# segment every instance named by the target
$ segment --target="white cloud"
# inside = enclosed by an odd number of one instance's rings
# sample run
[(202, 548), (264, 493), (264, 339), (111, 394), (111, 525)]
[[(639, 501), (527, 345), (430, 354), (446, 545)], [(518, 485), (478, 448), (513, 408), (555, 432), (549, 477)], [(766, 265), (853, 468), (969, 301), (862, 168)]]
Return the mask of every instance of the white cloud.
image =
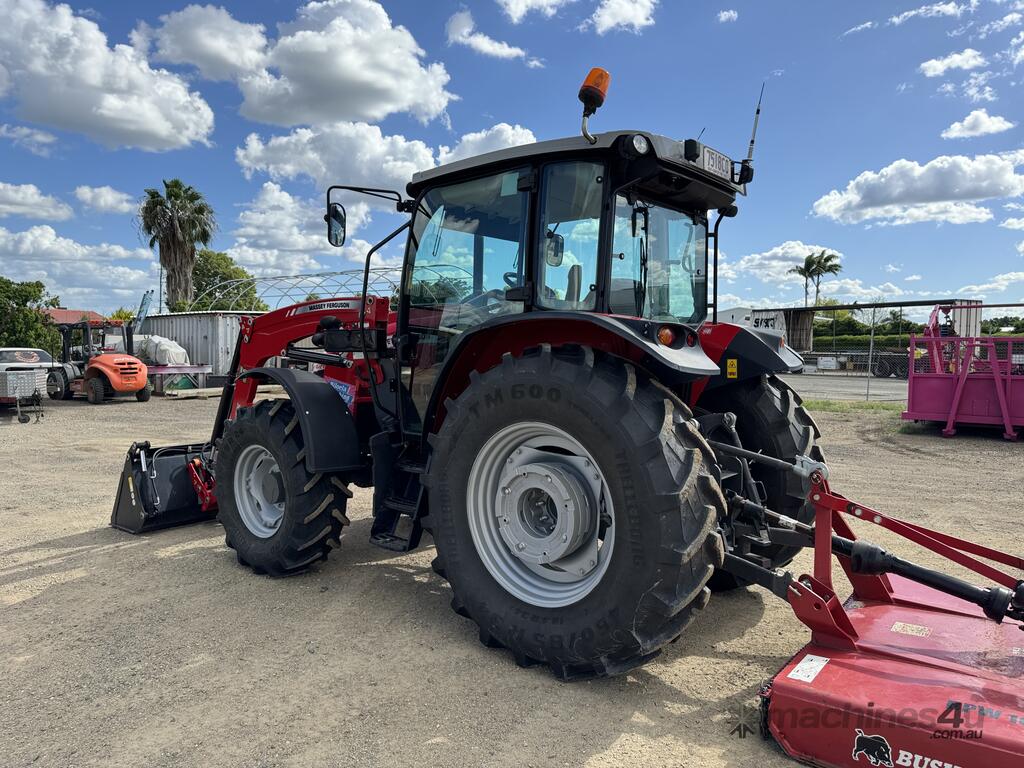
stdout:
[(466, 46), (483, 55), (501, 59), (524, 59), (531, 68), (542, 67), (542, 63), (537, 59), (528, 57), (525, 50), (505, 42), (496, 40), (483, 33), (476, 31), (473, 17), (469, 10), (462, 10), (452, 15), (449, 19), (446, 26), (447, 41), (449, 45), (457, 44)]
[(100, 213), (114, 213), (123, 214), (135, 212), (137, 206), (133, 198), (128, 194), (117, 190), (109, 186), (94, 187), (82, 185), (75, 188), (75, 196), (83, 205)]
[(730, 9), (728, 10), (723, 10), (718, 12), (717, 19), (719, 23), (728, 23), (738, 21), (738, 11)]
[(898, 273), (902, 270), (902, 266), (890, 263), (887, 263), (883, 268), (884, 271), (888, 273)]
[(978, 31), (978, 37), (983, 38), (1001, 32), (1011, 27), (1019, 25), (1024, 19), (1024, 15), (1017, 12), (1012, 12), (999, 19), (984, 25)]
[(593, 25), (598, 35), (603, 35), (612, 30), (621, 29), (638, 33), (644, 28), (654, 24), (653, 14), (657, 5), (658, 0), (601, 0), (600, 4), (588, 21), (585, 25)]
[(385, 9), (374, 0), (325, 0), (300, 7), (296, 21), (279, 25), (280, 37), (269, 47), (265, 67), (242, 77), (238, 82), (244, 98), (241, 110), (244, 117), (275, 125), (323, 124), (337, 121), (380, 120), (393, 113), (408, 112), (423, 123), (442, 115), (454, 96), (446, 90), (450, 77), (442, 63), (423, 63), (424, 52), (406, 27), (394, 26)]
[(788, 272), (792, 267), (803, 264), (806, 257), (812, 253), (819, 253), (823, 250), (842, 256), (840, 252), (825, 246), (790, 240), (763, 252), (746, 255), (737, 262), (733, 273), (734, 277), (746, 273), (757, 278), (763, 282), (776, 284), (791, 283), (799, 283), (802, 287), (802, 278)]
[(876, 27), (876, 22), (872, 21), (867, 21), (846, 30), (840, 37), (843, 37), (863, 31), (872, 29)]
[(546, 17), (550, 18), (563, 6), (576, 0), (496, 0), (514, 25), (520, 23), (528, 13), (535, 11)]
[(985, 108), (980, 108), (973, 111), (962, 120), (953, 123), (941, 133), (943, 139), (967, 138), (999, 133), (1012, 129), (1016, 124), (1001, 116), (995, 115), (990, 116)]
[(1024, 255), (1024, 241), (1020, 241), (1016, 246), (1016, 249), (1019, 255)]
[(244, 146), (236, 149), (236, 160), (247, 177), (258, 171), (267, 173), (274, 180), (307, 176), (323, 189), (334, 183), (390, 188), (402, 191), (414, 172), (431, 167), (435, 164), (433, 151), (421, 140), (408, 140), (402, 135), (385, 136), (379, 127), (362, 123), (336, 123), (318, 128), (299, 128), (286, 135), (272, 137), (265, 141), (255, 133), (248, 135)]
[(1020, 211), (1024, 211), (1024, 204), (1012, 202), (1008, 202), (1003, 205), (1003, 208), (1007, 210)]
[(235, 244), (227, 251), (236, 262), (258, 276), (307, 273), (325, 269), (325, 260), (341, 258), (355, 261), (359, 253), (365, 254), (371, 244), (351, 237), (370, 221), (369, 207), (365, 201), (359, 201), (347, 206), (347, 233), (350, 243), (340, 251), (328, 245), (321, 201), (313, 199), (303, 199), (289, 193), (273, 182), (265, 182), (255, 199), (246, 204), (238, 217), (238, 226), (232, 233), (235, 237)]
[(1015, 173), (1013, 159), (997, 155), (979, 155), (972, 158), (961, 156), (940, 156), (923, 165), (903, 158), (878, 171), (865, 171), (848, 183), (843, 191), (833, 190), (813, 204), (813, 214), (847, 224), (873, 220), (890, 224), (905, 224), (926, 221), (961, 223), (986, 221), (992, 218), (991, 210), (971, 204), (977, 200), (1024, 195), (1024, 177)]
[(955, 2), (942, 2), (922, 6), (890, 17), (888, 22), (892, 25), (899, 25), (913, 18), (925, 18), (947, 16), (960, 17), (965, 10), (972, 9), (973, 4), (961, 5)]
[(904, 280), (906, 282), (913, 282), (922, 280), (922, 275), (918, 274), (913, 274), (905, 277)]
[(57, 137), (47, 132), (25, 126), (16, 126), (5, 124), (0, 124), (0, 137), (11, 141), (14, 146), (22, 147), (33, 154), (43, 157), (49, 157), (52, 147), (57, 141)]
[(43, 0), (5, 0), (0, 35), (0, 69), (7, 71), (9, 95), (16, 101), (17, 112), (23, 119), (83, 134), (108, 147), (134, 147), (155, 152), (188, 146), (195, 142), (206, 143), (215, 123), (212, 110), (198, 93), (190, 90), (185, 80), (165, 70), (151, 68), (143, 53), (123, 43), (109, 48), (106, 36), (95, 22), (76, 15), (68, 5), (51, 6)]
[(992, 102), (997, 100), (997, 96), (995, 90), (987, 83), (995, 76), (991, 71), (973, 73), (962, 83), (961, 88), (963, 94), (973, 103), (988, 102)]
[(1024, 62), (1024, 31), (1015, 36), (1007, 53), (1007, 55), (1014, 67)]
[(244, 146), (236, 149), (236, 160), (248, 178), (257, 172), (265, 172), (274, 180), (308, 177), (323, 189), (333, 182), (403, 190), (415, 172), (434, 167), (438, 161), (449, 162), (471, 155), (533, 141), (533, 133), (521, 126), (500, 123), (488, 129), (464, 135), (452, 148), (441, 146), (437, 154), (421, 140), (409, 140), (400, 135), (384, 135), (379, 127), (360, 123), (338, 123), (314, 129), (299, 128), (286, 135), (273, 137), (265, 141), (255, 133), (248, 136)]
[(941, 58), (931, 59), (924, 62), (919, 66), (919, 70), (927, 77), (935, 77), (944, 75), (948, 70), (955, 69), (970, 70), (985, 66), (987, 62), (983, 55), (975, 49), (968, 48), (958, 53), (953, 53)]
[(188, 5), (183, 9), (160, 17), (161, 26), (153, 32), (156, 48), (154, 59), (175, 64), (193, 64), (203, 77), (210, 80), (229, 80), (263, 68), (266, 56), (267, 41), (262, 24), (249, 24), (237, 21), (223, 8), (210, 5)]
[(27, 184), (19, 185), (0, 182), (0, 218), (15, 216), (38, 220), (65, 220), (73, 216), (73, 211), (69, 206), (54, 197), (43, 194), (34, 184)]
[(967, 285), (960, 288), (956, 293), (967, 294), (982, 294), (995, 292), (996, 293), (1003, 292), (1015, 283), (1024, 282), (1024, 272), (1014, 271), (993, 276), (988, 282), (979, 284)]
[(1000, 223), (999, 227), (1015, 230), (1024, 230), (1024, 218), (1009, 218)]
[(17, 233), (0, 227), (0, 273), (16, 281), (42, 281), (51, 294), (59, 295), (64, 306), (108, 312), (117, 306), (135, 304), (144, 290), (157, 286), (157, 265), (150, 251), (140, 248), (130, 249), (111, 244), (87, 245), (58, 235), (51, 226), (41, 225)]
[(469, 133), (461, 137), (453, 149), (443, 145), (438, 148), (438, 158), (439, 164), (446, 164), (462, 159), (514, 146), (533, 143), (536, 139), (532, 131), (517, 124), (513, 126), (506, 123), (499, 123), (490, 128), (477, 132)]
[(822, 282), (820, 287), (822, 295), (832, 298), (855, 300), (876, 298), (881, 299), (891, 299), (905, 295), (909, 292), (888, 281), (878, 285), (865, 285), (861, 279), (851, 278), (842, 278), (829, 280)]

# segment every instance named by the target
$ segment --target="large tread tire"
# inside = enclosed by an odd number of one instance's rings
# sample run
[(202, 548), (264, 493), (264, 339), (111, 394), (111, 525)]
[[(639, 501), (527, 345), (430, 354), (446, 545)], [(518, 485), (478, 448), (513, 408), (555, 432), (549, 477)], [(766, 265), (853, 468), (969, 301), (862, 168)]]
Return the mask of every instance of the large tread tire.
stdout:
[[(805, 455), (816, 461), (825, 461), (818, 443), (820, 431), (797, 393), (777, 376), (767, 374), (757, 379), (714, 390), (698, 404), (709, 411), (733, 412), (737, 418), (736, 429), (745, 448), (791, 462), (798, 455)], [(765, 485), (768, 508), (809, 524), (814, 522), (814, 507), (808, 500), (811, 479), (753, 463), (750, 468), (754, 478)], [(770, 558), (773, 568), (788, 566), (801, 548), (776, 545), (756, 552)], [(733, 589), (748, 583), (720, 570), (709, 584), (714, 591)]]
[[(236, 551), (238, 562), (259, 574), (281, 577), (299, 573), (315, 563), (326, 560), (331, 550), (339, 545), (343, 527), (350, 523), (345, 513), (347, 501), (353, 494), (337, 475), (308, 472), (305, 462), (305, 444), (294, 408), (288, 400), (267, 400), (239, 411), (235, 420), (230, 423), (218, 445), (215, 472), (217, 480), (218, 518), (225, 530), (225, 544)], [(270, 538), (260, 538), (248, 529), (240, 516), (234, 493), (234, 470), (242, 449), (257, 442), (268, 449), (280, 467), (285, 496), (285, 514), (277, 530)]]
[[(506, 647), (521, 667), (545, 663), (562, 680), (620, 674), (648, 661), (684, 630), (711, 597), (705, 583), (724, 560), (723, 545), (717, 523), (726, 505), (713, 473), (713, 453), (693, 425), (690, 410), (670, 392), (618, 359), (596, 355), (591, 349), (575, 346), (556, 349), (546, 345), (517, 357), (506, 354), (499, 366), (471, 377), (471, 383), (456, 401), (446, 401), (446, 418), (438, 434), (431, 437), (432, 455), (424, 481), (429, 491), (430, 513), (424, 524), (432, 533), (438, 551), (433, 570), (451, 583), (453, 610), (477, 623), (481, 642), (490, 647)], [(582, 444), (600, 466), (610, 492), (615, 516), (615, 540), (607, 570), (592, 591), (572, 604), (554, 609), (525, 603), (504, 589), (490, 574), (477, 552), (468, 523), (467, 480), (479, 447), (500, 428), (521, 421), (542, 421), (566, 431)]]
[(87, 396), (87, 401), (91, 404), (102, 404), (105, 399), (105, 387), (103, 379), (100, 375), (89, 379), (85, 383), (85, 389)]

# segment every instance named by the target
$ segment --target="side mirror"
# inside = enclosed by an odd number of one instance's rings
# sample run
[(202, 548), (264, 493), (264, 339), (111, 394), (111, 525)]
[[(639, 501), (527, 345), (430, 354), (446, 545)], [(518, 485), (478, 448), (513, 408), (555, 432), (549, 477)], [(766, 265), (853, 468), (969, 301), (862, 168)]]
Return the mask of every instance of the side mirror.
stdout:
[(333, 202), (329, 204), (328, 211), (324, 218), (328, 226), (328, 240), (332, 246), (339, 247), (344, 244), (346, 237), (346, 212), (344, 206), (339, 203)]
[(545, 246), (545, 261), (548, 266), (555, 267), (561, 266), (564, 254), (564, 237), (560, 234), (548, 231)]

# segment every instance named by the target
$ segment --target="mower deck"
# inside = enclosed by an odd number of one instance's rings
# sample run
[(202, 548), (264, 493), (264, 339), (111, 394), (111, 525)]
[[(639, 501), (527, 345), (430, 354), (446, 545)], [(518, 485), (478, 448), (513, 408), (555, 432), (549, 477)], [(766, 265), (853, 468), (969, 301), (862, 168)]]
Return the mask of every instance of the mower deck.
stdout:
[(810, 764), (835, 768), (866, 766), (933, 768), (984, 766), (998, 768), (1024, 765), (1024, 633), (1014, 621), (998, 625), (969, 603), (896, 576), (890, 576), (893, 603), (851, 599), (843, 606), (858, 637), (854, 649), (839, 649), (813, 639), (779, 672), (762, 694), (768, 730), (789, 756)]

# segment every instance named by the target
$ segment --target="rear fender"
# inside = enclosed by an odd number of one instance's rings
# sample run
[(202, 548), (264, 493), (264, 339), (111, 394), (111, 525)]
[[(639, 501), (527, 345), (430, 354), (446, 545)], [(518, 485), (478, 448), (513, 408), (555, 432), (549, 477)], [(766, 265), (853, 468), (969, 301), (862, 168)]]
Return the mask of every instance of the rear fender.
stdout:
[[(309, 473), (350, 471), (364, 468), (357, 426), (345, 402), (333, 386), (320, 377), (306, 371), (294, 369), (261, 367), (246, 371), (238, 377), (239, 383), (248, 379), (252, 382), (271, 381), (284, 387), (297, 414), (306, 448), (305, 463)], [(239, 404), (237, 399), (232, 410), (232, 417)], [(244, 401), (241, 405), (252, 404)]]
[[(102, 375), (114, 391), (120, 393), (134, 393), (147, 385), (148, 368), (141, 361), (136, 358), (119, 354), (102, 354), (94, 357), (90, 360), (83, 377), (87, 380)], [(130, 360), (137, 372), (130, 381), (125, 378), (117, 366), (118, 360)]]
[(755, 378), (772, 373), (790, 373), (798, 371), (803, 367), (803, 360), (792, 348), (785, 344), (782, 334), (725, 323), (705, 323), (699, 333), (701, 346), (717, 366), (716, 373), (705, 381), (700, 382), (691, 390), (690, 405), (696, 403), (703, 391)]
[(684, 340), (693, 331), (680, 324), (672, 324), (678, 338), (674, 346), (664, 346), (655, 339), (656, 330), (666, 324), (591, 313), (571, 312), (533, 312), (496, 318), (462, 334), (440, 372), (423, 421), (424, 434), (437, 432), (445, 416), (444, 403), (447, 398), (455, 398), (469, 385), (471, 371), (482, 372), (499, 364), (504, 354), (520, 355), (525, 350), (545, 343), (555, 347), (569, 345), (587, 346), (625, 360), (646, 371), (654, 378), (682, 386), (717, 373), (719, 368), (698, 345), (690, 346)]

